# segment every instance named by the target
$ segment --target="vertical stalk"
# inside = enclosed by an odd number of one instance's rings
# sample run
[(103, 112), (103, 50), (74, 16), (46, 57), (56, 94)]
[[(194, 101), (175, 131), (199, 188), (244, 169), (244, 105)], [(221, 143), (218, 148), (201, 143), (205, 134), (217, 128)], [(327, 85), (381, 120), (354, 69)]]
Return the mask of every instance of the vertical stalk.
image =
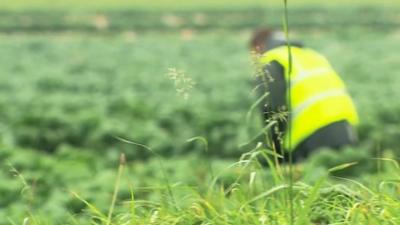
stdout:
[(284, 13), (283, 24), (286, 41), (288, 52), (288, 72), (287, 77), (288, 75), (287, 83), (288, 93), (287, 97), (288, 117), (287, 133), (288, 143), (288, 147), (289, 169), (288, 180), (289, 178), (289, 212), (290, 216), (289, 220), (291, 225), (295, 224), (294, 223), (294, 207), (293, 184), (293, 159), (292, 155), (291, 136), (292, 123), (291, 94), (291, 84), (292, 62), (292, 56), (290, 40), (289, 35), (289, 24), (288, 13), (287, 0), (283, 0), (284, 4)]
[(115, 206), (118, 195), (119, 188), (121, 179), (126, 163), (125, 153), (124, 155), (123, 152), (120, 156), (119, 168), (118, 169), (117, 179), (116, 179), (114, 191), (110, 208), (108, 213), (107, 222), (106, 224), (109, 225), (111, 224), (112, 216)]

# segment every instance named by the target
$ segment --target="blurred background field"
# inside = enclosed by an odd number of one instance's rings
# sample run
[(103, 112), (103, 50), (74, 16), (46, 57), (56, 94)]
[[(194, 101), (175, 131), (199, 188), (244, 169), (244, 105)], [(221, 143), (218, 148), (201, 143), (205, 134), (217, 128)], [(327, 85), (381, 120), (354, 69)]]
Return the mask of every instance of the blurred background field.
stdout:
[[(159, 0), (155, 1), (137, 0), (133, 1), (125, 0), (111, 1), (107, 0), (97, 1), (81, 1), (17, 0), (15, 1), (1, 1), (0, 6), (0, 31), (6, 32), (19, 31), (30, 32), (71, 30), (82, 31), (92, 31), (105, 30), (113, 32), (133, 29), (137, 31), (150, 30), (173, 30), (185, 28), (206, 29), (243, 29), (261, 25), (266, 25), (274, 27), (281, 27), (282, 23), (281, 1), (277, 0), (265, 1), (260, 0), (248, 1), (241, 0), (231, 1), (195, 1)], [(291, 23), (293, 27), (311, 28), (329, 28), (334, 27), (363, 25), (383, 28), (399, 25), (398, 9), (400, 2), (393, 0), (384, 0), (380, 1), (370, 0), (344, 1), (346, 0), (332, 1), (303, 0), (291, 2)]]
[[(45, 216), (53, 225), (70, 219), (69, 213), (77, 214), (76, 218), (83, 218), (84, 204), (69, 194), (74, 190), (103, 209), (107, 209), (111, 196), (119, 154), (123, 151), (127, 156), (129, 171), (126, 179), (135, 184), (138, 197), (157, 199), (158, 194), (140, 189), (161, 184), (160, 168), (152, 153), (139, 147), (121, 142), (116, 136), (147, 145), (164, 158), (172, 181), (199, 186), (199, 191), (205, 190), (210, 177), (207, 165), (211, 162), (219, 171), (234, 162), (249, 149), (238, 147), (249, 140), (260, 127), (258, 115), (250, 122), (245, 122), (246, 114), (257, 97), (252, 94), (252, 67), (247, 45), (252, 29), (265, 25), (280, 29), (282, 21), (281, 1), (125, 1), (50, 1), (19, 0), (0, 2), (0, 163), (0, 224), (12, 221), (19, 224), (28, 211)], [(361, 123), (359, 127), (360, 145), (339, 155), (328, 151), (314, 157), (315, 171), (355, 160), (362, 162), (346, 176), (370, 179), (374, 174), (374, 164), (367, 160), (377, 156), (377, 150), (398, 156), (400, 112), (400, 84), (398, 56), (400, 49), (400, 1), (327, 1), (303, 0), (289, 3), (290, 11), (291, 36), (301, 40), (326, 55), (345, 81), (360, 113)], [(179, 97), (167, 75), (169, 68), (177, 68), (192, 78), (196, 84), (187, 101)], [(194, 136), (203, 136), (208, 142), (208, 153), (200, 142), (186, 142)], [(235, 170), (224, 174), (220, 182), (233, 182), (237, 174)], [(129, 199), (129, 190), (125, 186), (120, 196), (121, 200)], [(14, 169), (26, 179), (30, 191), (24, 191), (26, 186)]]
[[(55, 0), (15, 0), (13, 1), (3, 1), (0, 5), (1, 8), (15, 10), (55, 9), (63, 9), (98, 10), (121, 9), (134, 9), (159, 10), (167, 10), (176, 9), (180, 10), (195, 9), (222, 9), (231, 10), (237, 7), (243, 8), (250, 7), (259, 7), (263, 8), (270, 7), (281, 7), (283, 3), (278, 0), (271, 0), (267, 1), (257, 0), (252, 1), (240, 0), (234, 0), (230, 1), (226, 0), (217, 1), (207, 0), (200, 1), (192, 0), (185, 1), (181, 0), (151, 0), (153, 1), (139, 0), (132, 1), (126, 0), (117, 0), (113, 1), (107, 0), (101, 0), (95, 1), (91, 0), (87, 1), (71, 0), (67, 1)], [(378, 2), (374, 0), (356, 0), (350, 1), (342, 0), (330, 1), (308, 0), (290, 2), (291, 7), (346, 7), (351, 6), (358, 7), (362, 6), (383, 7), (398, 7), (399, 5), (398, 1), (394, 0), (382, 0)]]

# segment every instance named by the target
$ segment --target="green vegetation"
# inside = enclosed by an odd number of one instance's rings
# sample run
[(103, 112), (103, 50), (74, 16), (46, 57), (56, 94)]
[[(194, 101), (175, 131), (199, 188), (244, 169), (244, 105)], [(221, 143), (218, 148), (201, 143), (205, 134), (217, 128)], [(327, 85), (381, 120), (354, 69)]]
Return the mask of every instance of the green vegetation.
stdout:
[[(227, 1), (124, 1), (60, 1), (49, 4), (49, 0), (33, 1), (0, 1), (0, 31), (9, 32), (0, 34), (0, 128), (0, 224), (198, 224), (290, 224), (287, 189), (287, 167), (271, 165), (272, 153), (254, 145), (242, 147), (260, 128), (260, 119), (255, 111), (251, 121), (246, 121), (246, 115), (256, 98), (252, 92), (252, 72), (250, 56), (246, 45), (252, 28), (259, 25), (281, 26), (280, 1), (270, 3), (273, 8), (255, 10), (263, 1), (235, 1), (227, 6)], [(293, 4), (291, 37), (300, 39), (325, 54), (345, 81), (360, 113), (360, 145), (338, 153), (327, 149), (296, 166), (293, 203), (297, 224), (400, 224), (400, 216), (398, 148), (399, 142), (400, 105), (396, 104), (400, 95), (400, 77), (394, 74), (400, 69), (398, 62), (399, 42), (398, 1), (382, 1), (378, 8), (373, 1), (323, 1), (311, 0)], [(177, 84), (167, 76), (173, 67), (195, 82), (186, 99), (176, 92)], [(121, 137), (150, 147), (124, 142)], [(112, 203), (114, 189), (117, 190), (116, 204)], [(126, 161), (120, 162), (120, 153), (126, 154)], [(121, 173), (117, 173), (119, 161)]]
[[(161, 168), (160, 161), (154, 158), (145, 162), (128, 163), (123, 174), (112, 224), (241, 224), (245, 223), (254, 224), (288, 224), (288, 212), (286, 194), (287, 187), (283, 179), (285, 169), (268, 171), (255, 160), (264, 153), (260, 151), (252, 151), (235, 164), (231, 161), (213, 160), (210, 169), (207, 165), (209, 159), (195, 155), (188, 155), (165, 161)], [(6, 224), (8, 219), (18, 224), (30, 213), (29, 224), (90, 224), (106, 224), (108, 210), (111, 204), (111, 197), (117, 175), (118, 154), (110, 153), (104, 158), (90, 152), (81, 152), (77, 149), (64, 148), (51, 156), (27, 150), (3, 148), (2, 155), (12, 161), (15, 167), (24, 170), (22, 175), (12, 168), (11, 173), (23, 177), (10, 177), (2, 175), (1, 195), (7, 197), (2, 199), (3, 205), (8, 205), (1, 212), (2, 223)], [(369, 158), (365, 151), (361, 153), (348, 148), (339, 155), (334, 152), (326, 150), (314, 156), (306, 163), (295, 168), (296, 179), (302, 180), (294, 185), (296, 215), (301, 220), (322, 224), (344, 221), (344, 224), (396, 224), (400, 221), (399, 214), (399, 203), (396, 189), (399, 177), (397, 164), (393, 161), (381, 161), (381, 171), (388, 171), (377, 175), (374, 167), (378, 162)], [(357, 180), (369, 186), (365, 186), (355, 181), (338, 178), (338, 176), (358, 176)], [(351, 166), (342, 163), (357, 161), (358, 165)], [(338, 163), (343, 166), (334, 168)], [(219, 179), (214, 180), (212, 174)], [(4, 166), (4, 170), (11, 169)]]
[[(100, 151), (111, 149), (123, 149), (134, 158), (144, 158), (149, 154), (144, 151), (137, 151), (135, 147), (119, 143), (113, 136), (120, 136), (151, 146), (164, 155), (198, 150), (195, 145), (184, 143), (187, 139), (200, 135), (208, 140), (212, 154), (223, 156), (237, 156), (244, 152), (236, 147), (246, 141), (245, 131), (248, 125), (242, 122), (255, 97), (251, 95), (251, 64), (246, 47), (248, 31), (236, 36), (231, 33), (209, 33), (197, 34), (194, 30), (193, 34), (165, 34), (160, 38), (152, 33), (145, 34), (123, 33), (113, 36), (66, 34), (36, 35), (7, 35), (0, 37), (0, 48), (7, 53), (1, 56), (0, 74), (11, 74), (1, 78), (0, 112), (2, 116), (2, 140), (6, 142), (43, 151), (54, 152), (63, 144)], [(400, 79), (389, 72), (398, 70), (396, 62), (399, 37), (396, 33), (373, 34), (368, 30), (350, 30), (338, 34), (333, 32), (308, 34), (305, 42), (327, 55), (347, 83), (361, 114), (360, 136), (363, 141), (382, 141), (385, 147), (395, 148), (399, 143), (396, 138), (399, 107), (396, 103)], [(177, 67), (195, 80), (196, 84), (188, 102), (176, 95), (173, 84), (166, 75), (171, 67)], [(368, 54), (360, 55), (357, 49), (368, 49)], [(193, 35), (192, 40), (186, 40), (186, 35)], [(367, 66), (364, 62), (376, 62)], [(298, 33), (299, 38), (303, 38), (304, 34)], [(377, 83), (385, 85), (384, 90)], [(356, 35), (363, 38), (351, 38)], [(211, 53), (202, 49), (210, 49)], [(375, 58), (381, 55), (386, 57)]]
[[(170, 183), (187, 191), (175, 191), (184, 209), (210, 195), (207, 200), (212, 207), (221, 207), (221, 193), (213, 191), (207, 192), (211, 179), (206, 157), (199, 161), (197, 154), (204, 152), (204, 145), (196, 142), (186, 143), (187, 139), (200, 135), (209, 140), (209, 155), (230, 157), (228, 161), (212, 160), (214, 171), (223, 171), (247, 150), (236, 147), (249, 139), (247, 132), (248, 124), (243, 123), (247, 111), (255, 98), (251, 93), (251, 71), (249, 58), (245, 44), (249, 34), (235, 35), (231, 33), (194, 33), (191, 41), (183, 34), (164, 34), (162, 40), (153, 33), (139, 34), (124, 33), (109, 36), (99, 35), (59, 34), (39, 35), (3, 35), (0, 39), (1, 47), (7, 54), (2, 55), (1, 74), (16, 74), (1, 77), (2, 145), (1, 150), (2, 178), (1, 199), (3, 224), (9, 218), (21, 222), (30, 204), (33, 214), (45, 220), (64, 222), (70, 217), (67, 212), (80, 214), (76, 217), (85, 222), (90, 217), (79, 212), (86, 206), (70, 194), (72, 190), (107, 213), (116, 176), (115, 170), (120, 152), (127, 154), (128, 169), (125, 174), (119, 200), (130, 200), (129, 188), (131, 184), (140, 206), (142, 199), (150, 199), (156, 206), (165, 193), (165, 183), (157, 160), (142, 162), (137, 160), (147, 158), (152, 154), (137, 146), (125, 144), (113, 137), (119, 136), (151, 146), (158, 154), (181, 158), (165, 160)], [(318, 32), (307, 35), (306, 42), (326, 54), (345, 80), (361, 114), (360, 134), (363, 146), (344, 155), (336, 156), (332, 152), (316, 156), (317, 163), (305, 163), (309, 168), (304, 179), (313, 182), (330, 167), (354, 161), (365, 161), (344, 176), (367, 176), (366, 180), (377, 180), (385, 178), (368, 174), (378, 163), (369, 155), (379, 144), (382, 150), (397, 149), (399, 132), (397, 128), (399, 107), (395, 104), (398, 93), (399, 78), (383, 71), (396, 71), (396, 51), (388, 51), (381, 47), (383, 42), (389, 48), (395, 50), (400, 37), (395, 33), (373, 34), (367, 30), (348, 30), (341, 33)], [(225, 200), (227, 209), (218, 213), (227, 216), (224, 220), (231, 221), (256, 220), (239, 213), (230, 215), (229, 210), (235, 212), (242, 203), (273, 187), (271, 175), (257, 176), (257, 182), (267, 182), (267, 186), (257, 187), (251, 196), (246, 194), (249, 187), (243, 184), (239, 195)], [(193, 78), (196, 84), (187, 101), (176, 95), (173, 84), (166, 75), (170, 67), (180, 68)], [(193, 221), (192, 214), (181, 214), (171, 206), (163, 205), (148, 209), (144, 206), (137, 216), (145, 222), (158, 209), (161, 217)], [(222, 183), (226, 188), (235, 181), (240, 169), (227, 169), (216, 187), (217, 191)], [(19, 171), (31, 186), (32, 195), (20, 180), (12, 176), (10, 165)], [(370, 195), (363, 195), (357, 203), (351, 195), (346, 203), (350, 208), (357, 204), (369, 204)], [(274, 204), (276, 215), (264, 215), (268, 218), (284, 214), (285, 207)], [(246, 175), (239, 181), (247, 183), (252, 170), (242, 168)], [(369, 54), (361, 55), (348, 49), (368, 49)], [(336, 216), (322, 210), (323, 220)], [(371, 185), (375, 197), (389, 198), (384, 193), (381, 197)], [(118, 212), (123, 213), (127, 208), (117, 205)], [(264, 208), (259, 208), (252, 216), (259, 216)], [(356, 193), (359, 188), (352, 185), (338, 188), (353, 188)], [(384, 54), (386, 58), (374, 59), (375, 55)], [(306, 35), (299, 32), (292, 34), (301, 38)], [(385, 82), (385, 90), (375, 83)], [(376, 61), (375, 65), (365, 66), (368, 61)], [(399, 176), (395, 174), (388, 176), (392, 179)], [(199, 210), (211, 210), (199, 206)], [(328, 204), (321, 198), (321, 204)], [(362, 39), (354, 39), (355, 34)], [(260, 174), (269, 172), (258, 170)], [(189, 200), (181, 200), (190, 195)], [(397, 170), (388, 170), (390, 174)]]
[[(266, 1), (262, 0), (244, 1), (246, 0), (221, 1), (204, 0), (200, 1), (160, 0), (153, 1), (143, 0), (116, 0), (85, 1), (71, 0), (66, 1), (34, 0), (8, 0), (0, 2), (0, 31), (7, 32), (21, 31), (26, 32), (53, 31), (63, 31), (67, 30), (80, 31), (121, 31), (132, 30), (136, 31), (149, 30), (175, 30), (184, 28), (207, 29), (213, 29), (218, 28), (223, 30), (248, 28), (266, 25), (280, 28), (282, 24), (281, 17), (283, 13), (280, 0)], [(396, 0), (382, 0), (378, 3), (374, 0), (359, 0), (355, 1), (339, 0), (333, 1), (303, 0), (290, 2), (290, 12), (291, 26), (299, 28), (340, 28), (344, 26), (363, 26), (379, 28), (388, 28), (399, 25), (398, 14), (400, 3)]]
[[(280, 29), (282, 25), (282, 10), (273, 7), (268, 9), (258, 8), (246, 8), (233, 10), (229, 8), (198, 10), (191, 9), (187, 10), (161, 11), (149, 11), (141, 9), (130, 9), (95, 11), (56, 10), (48, 11), (43, 9), (24, 11), (0, 11), (0, 31), (7, 32), (14, 32), (18, 31), (28, 32), (53, 31), (100, 32), (143, 31), (168, 31), (186, 29), (209, 30), (219, 29), (224, 30), (239, 30), (266, 25)], [(397, 8), (378, 8), (369, 6), (358, 8), (351, 7), (345, 8), (299, 8), (291, 10), (290, 15), (292, 26), (298, 29), (340, 29), (344, 26), (349, 27), (372, 27), (378, 30), (387, 30), (399, 25)]]
[[(273, 7), (282, 8), (282, 1), (276, 0), (265, 1), (263, 0), (255, 0), (251, 1), (241, 0), (235, 0), (231, 1), (225, 0), (216, 1), (210, 0), (204, 0), (200, 1), (196, 0), (189, 0), (185, 1), (181, 0), (154, 0), (150, 1), (144, 0), (137, 0), (133, 1), (127, 0), (117, 0), (113, 1), (107, 0), (99, 0), (95, 1), (91, 0), (87, 1), (71, 0), (67, 1), (57, 0), (5, 0), (0, 3), (0, 9), (17, 10), (46, 9), (61, 9), (84, 10), (98, 10), (121, 9), (131, 8), (132, 9), (161, 10), (181, 9), (185, 10), (190, 9), (215, 9), (261, 7)], [(397, 0), (382, 0), (378, 2), (374, 0), (354, 0), (350, 1), (344, 0), (329, 1), (309, 0), (301, 0), (290, 2), (291, 7), (339, 7), (359, 6), (398, 7), (400, 4)]]

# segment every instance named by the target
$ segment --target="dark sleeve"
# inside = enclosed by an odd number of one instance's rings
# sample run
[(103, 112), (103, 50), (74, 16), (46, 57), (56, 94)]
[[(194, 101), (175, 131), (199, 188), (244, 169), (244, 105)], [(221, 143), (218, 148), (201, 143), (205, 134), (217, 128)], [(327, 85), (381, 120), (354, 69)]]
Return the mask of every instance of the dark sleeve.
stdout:
[(275, 113), (281, 111), (285, 107), (286, 103), (286, 82), (284, 76), (284, 69), (282, 65), (275, 61), (273, 61), (266, 65), (263, 69), (263, 77), (258, 77), (257, 83), (261, 86), (258, 89), (258, 95), (261, 96), (266, 92), (270, 93), (265, 100), (261, 104), (264, 119), (267, 120)]
[(286, 118), (279, 117), (273, 116), (280, 112), (281, 112), (287, 109), (286, 104), (286, 82), (284, 76), (284, 70), (283, 66), (276, 61), (272, 61), (263, 68), (263, 77), (259, 77), (257, 83), (261, 84), (258, 90), (259, 90), (259, 96), (261, 96), (266, 92), (270, 93), (265, 100), (261, 104), (261, 108), (264, 121), (264, 124), (267, 124), (269, 120), (273, 119), (277, 119), (277, 126), (273, 127), (271, 134), (271, 137), (276, 146), (277, 150), (281, 150), (279, 139), (280, 133), (284, 132), (286, 125)]
[(274, 112), (282, 111), (283, 107), (286, 106), (286, 82), (284, 76), (284, 69), (282, 65), (275, 61), (270, 62), (272, 63), (266, 65), (264, 68), (264, 74), (266, 77), (267, 84), (267, 88), (270, 94), (268, 99), (271, 107), (271, 110)]

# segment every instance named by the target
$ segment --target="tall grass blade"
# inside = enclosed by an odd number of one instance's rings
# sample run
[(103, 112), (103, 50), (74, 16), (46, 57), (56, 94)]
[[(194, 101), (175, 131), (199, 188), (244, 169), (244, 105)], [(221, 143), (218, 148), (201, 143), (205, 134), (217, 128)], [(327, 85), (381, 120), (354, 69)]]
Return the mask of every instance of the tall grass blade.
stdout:
[(285, 190), (289, 188), (289, 185), (283, 184), (272, 188), (269, 190), (260, 194), (248, 201), (243, 204), (240, 208), (240, 210), (243, 210), (243, 208), (252, 203), (253, 202), (254, 202), (267, 197), (273, 194), (282, 190)]
[(319, 179), (315, 185), (312, 188), (311, 192), (305, 202), (301, 213), (299, 213), (299, 217), (298, 224), (303, 224), (305, 225), (310, 223), (309, 219), (308, 219), (310, 214), (312, 210), (312, 204), (316, 201), (319, 196), (319, 191), (322, 185), (325, 180), (324, 176), (323, 178)]
[(293, 180), (293, 165), (291, 139), (291, 131), (292, 127), (291, 119), (292, 121), (291, 114), (291, 101), (292, 97), (291, 88), (292, 58), (291, 45), (289, 35), (289, 29), (288, 8), (288, 4), (287, 0), (283, 0), (284, 6), (284, 14), (283, 25), (286, 41), (288, 52), (288, 63), (287, 86), (288, 93), (287, 98), (288, 118), (286, 134), (288, 139), (288, 145), (289, 171), (289, 178), (288, 176), (289, 182), (289, 212), (290, 218), (289, 220), (291, 225), (294, 223), (294, 211)]
[[(192, 142), (197, 141), (201, 142), (204, 146), (205, 153), (207, 154), (209, 153), (208, 142), (206, 139), (206, 138), (199, 136), (195, 137), (194, 137), (187, 140), (186, 142)], [(210, 172), (211, 178), (212, 179), (214, 179), (214, 173), (212, 165), (211, 160), (207, 160), (207, 165)]]
[(135, 145), (143, 148), (146, 150), (150, 151), (154, 155), (160, 166), (161, 172), (163, 176), (164, 181), (167, 189), (168, 195), (171, 199), (172, 203), (176, 210), (179, 210), (179, 208), (174, 195), (171, 187), (170, 182), (166, 173), (166, 169), (165, 167), (161, 156), (149, 147), (145, 145), (132, 141), (119, 137), (115, 137), (117, 136), (113, 137), (125, 143)]
[(71, 194), (76, 198), (82, 202), (89, 208), (90, 212), (94, 214), (95, 215), (96, 215), (100, 218), (107, 218), (107, 216), (105, 215), (92, 204), (87, 201), (78, 194), (76, 192), (72, 191), (71, 190)]
[(358, 164), (358, 162), (349, 162), (351, 163), (346, 163), (336, 166), (332, 168), (328, 169), (328, 173), (329, 171), (330, 173), (346, 169), (353, 166)]
[(124, 154), (122, 153), (120, 156), (120, 160), (119, 165), (117, 177), (116, 181), (113, 195), (112, 200), (108, 214), (107, 218), (107, 222), (106, 225), (110, 225), (111, 224), (112, 216), (115, 206), (118, 195), (119, 188), (121, 179), (126, 163), (126, 159)]

